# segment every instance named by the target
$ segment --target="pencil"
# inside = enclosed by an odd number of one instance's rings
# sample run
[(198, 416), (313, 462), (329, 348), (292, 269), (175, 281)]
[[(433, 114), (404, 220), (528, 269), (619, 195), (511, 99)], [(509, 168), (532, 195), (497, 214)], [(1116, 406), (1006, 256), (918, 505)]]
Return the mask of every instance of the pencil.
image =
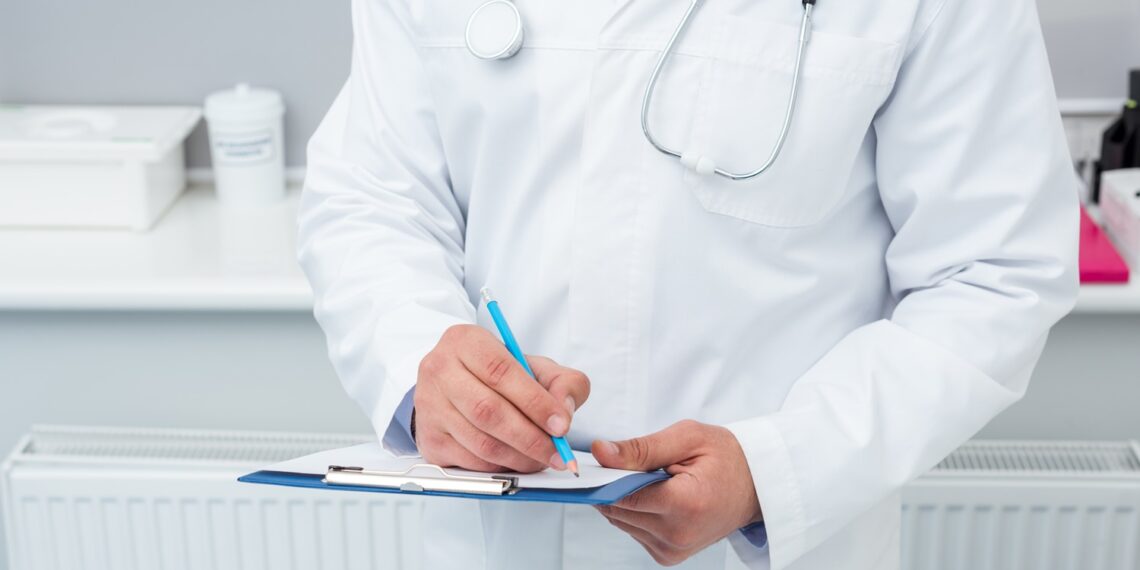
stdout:
[[(484, 287), (481, 291), (482, 297), (506, 347), (528, 374), (537, 381), (537, 379), (526, 360), (499, 306), (498, 301), (494, 299), (490, 289)], [(576, 477), (580, 477), (578, 464), (572, 450), (563, 436), (552, 436), (552, 440), (560, 457), (567, 467)]]

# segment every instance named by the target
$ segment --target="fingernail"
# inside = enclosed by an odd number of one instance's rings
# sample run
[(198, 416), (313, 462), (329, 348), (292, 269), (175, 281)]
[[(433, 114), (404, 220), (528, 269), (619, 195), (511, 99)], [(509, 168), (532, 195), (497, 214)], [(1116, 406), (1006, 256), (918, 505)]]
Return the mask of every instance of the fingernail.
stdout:
[(563, 471), (567, 468), (565, 464), (558, 453), (554, 453), (550, 459), (549, 463), (552, 468), (559, 471)]
[(567, 423), (565, 419), (559, 415), (552, 415), (548, 420), (547, 425), (549, 432), (553, 435), (563, 435), (567, 427)]
[(567, 396), (564, 401), (565, 406), (568, 412), (572, 414), (575, 412), (576, 408), (575, 401), (571, 396)]
[(619, 455), (620, 451), (618, 447), (615, 443), (608, 441), (602, 441), (602, 446), (608, 454), (615, 455)]

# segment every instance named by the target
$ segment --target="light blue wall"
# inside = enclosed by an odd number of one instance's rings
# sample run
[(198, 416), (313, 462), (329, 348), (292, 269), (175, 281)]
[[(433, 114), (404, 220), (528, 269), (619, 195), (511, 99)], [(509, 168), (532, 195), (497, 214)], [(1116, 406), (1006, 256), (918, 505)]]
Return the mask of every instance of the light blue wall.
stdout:
[[(347, 74), (351, 41), (348, 0), (0, 0), (0, 102), (199, 104), (207, 92), (243, 81), (275, 87), (284, 93), (287, 104), (287, 161), (294, 166), (304, 164), (304, 146)], [(1126, 69), (1140, 65), (1140, 3), (1136, 0), (1038, 0), (1060, 97), (1123, 97)], [(199, 128), (190, 144), (190, 162), (197, 167), (209, 164), (204, 134)]]
[[(347, 76), (352, 41), (348, 0), (0, 0), (0, 102), (90, 104), (201, 104), (207, 93), (242, 81), (282, 90), (286, 103), (287, 163), (294, 165), (304, 164), (304, 145)], [(190, 141), (190, 163), (194, 166), (208, 165), (209, 159), (204, 129), (200, 126)]]

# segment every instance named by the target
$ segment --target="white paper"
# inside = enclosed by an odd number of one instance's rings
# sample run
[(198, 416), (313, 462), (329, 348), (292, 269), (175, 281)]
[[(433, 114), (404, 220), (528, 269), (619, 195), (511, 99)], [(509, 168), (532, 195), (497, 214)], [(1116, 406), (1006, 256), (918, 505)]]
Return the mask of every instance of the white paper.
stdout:
[[(266, 467), (262, 470), (292, 473), (325, 475), (330, 465), (349, 467), (361, 467), (367, 470), (402, 472), (415, 465), (427, 463), (420, 457), (397, 457), (384, 450), (378, 443), (367, 443), (349, 447), (319, 452)], [(577, 478), (567, 471), (556, 471), (549, 468), (541, 472), (530, 474), (506, 473), (493, 473), (497, 475), (509, 475), (519, 477), (518, 487), (523, 488), (546, 489), (583, 489), (603, 486), (637, 472), (601, 467), (589, 452), (574, 451), (579, 464), (581, 477)], [(490, 474), (455, 468), (445, 468), (446, 473), (462, 476), (486, 476)]]

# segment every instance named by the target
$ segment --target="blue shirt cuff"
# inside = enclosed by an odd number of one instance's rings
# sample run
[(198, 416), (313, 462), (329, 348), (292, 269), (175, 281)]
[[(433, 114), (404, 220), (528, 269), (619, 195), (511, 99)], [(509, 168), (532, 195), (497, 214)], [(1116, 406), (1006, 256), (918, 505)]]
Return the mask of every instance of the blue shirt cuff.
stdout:
[(751, 524), (740, 529), (741, 533), (749, 543), (758, 548), (764, 549), (767, 545), (768, 541), (765, 524), (763, 521)]
[(393, 420), (402, 428), (412, 447), (416, 447), (415, 441), (411, 430), (412, 414), (414, 407), (414, 399), (415, 387), (413, 386), (406, 394), (394, 413)]

